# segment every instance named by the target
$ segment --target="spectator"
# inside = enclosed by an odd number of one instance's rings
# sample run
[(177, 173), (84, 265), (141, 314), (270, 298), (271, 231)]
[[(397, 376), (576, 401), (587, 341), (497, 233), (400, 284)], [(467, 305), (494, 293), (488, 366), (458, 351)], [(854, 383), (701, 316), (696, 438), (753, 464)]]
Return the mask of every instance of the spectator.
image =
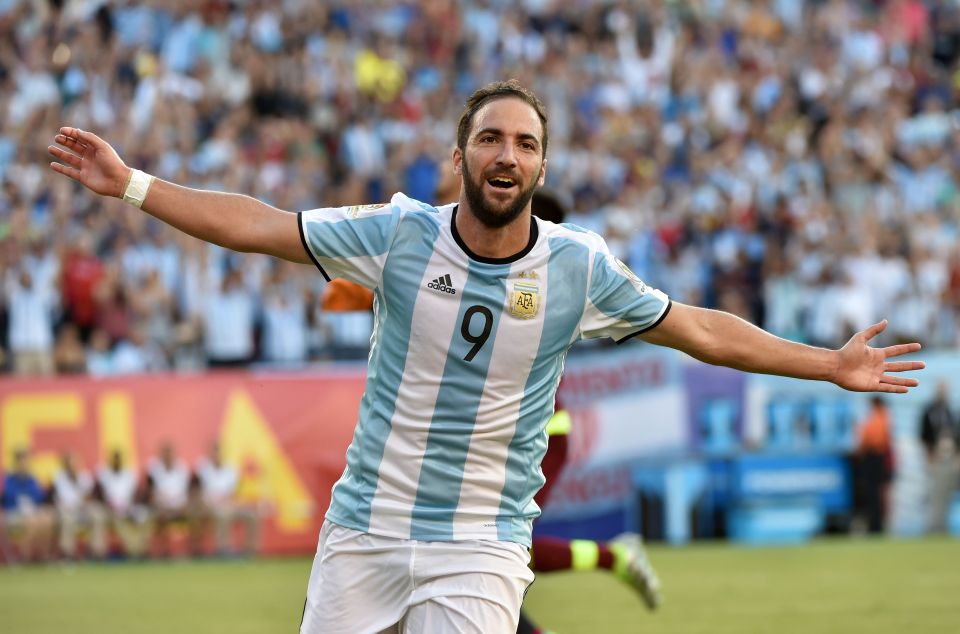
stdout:
[(50, 246), (49, 241), (46, 236), (40, 233), (35, 233), (28, 238), (27, 250), (23, 258), (23, 268), (31, 273), (38, 287), (56, 290), (60, 272), (59, 257)]
[(125, 555), (129, 557), (140, 558), (146, 553), (149, 534), (149, 508), (141, 501), (136, 472), (124, 465), (124, 456), (120, 450), (112, 450), (109, 463), (100, 467), (96, 475), (95, 498), (100, 503), (109, 526), (119, 539)]
[(254, 299), (250, 292), (245, 288), (241, 271), (234, 269), (227, 273), (223, 280), (219, 290), (212, 291), (206, 299), (203, 327), (206, 353), (212, 367), (234, 367), (246, 365), (254, 356), (254, 330), (255, 308)]
[(9, 315), (8, 338), (15, 373), (22, 376), (52, 376), (55, 369), (53, 355), (55, 310), (57, 306), (55, 290), (35, 283), (33, 275), (27, 270), (23, 269), (12, 273), (7, 282), (7, 298)]
[(89, 531), (89, 545), (91, 554), (100, 560), (105, 557), (107, 548), (105, 515), (101, 506), (93, 503), (92, 497), (94, 482), (90, 474), (77, 468), (74, 455), (65, 451), (61, 457), (61, 467), (54, 477), (52, 485), (52, 497), (58, 524), (60, 554), (70, 559), (77, 558), (77, 533), (83, 529)]
[(119, 271), (110, 266), (107, 270), (96, 291), (97, 309), (96, 327), (106, 332), (112, 342), (116, 343), (127, 338), (129, 334), (133, 317), (127, 290), (120, 278)]
[(308, 339), (307, 308), (304, 297), (305, 293), (290, 273), (291, 269), (286, 263), (280, 263), (276, 267), (264, 293), (263, 318), (263, 358), (268, 361), (286, 363), (302, 363), (307, 359), (308, 349)]
[(19, 558), (24, 561), (38, 560), (47, 561), (51, 554), (54, 518), (53, 513), (47, 502), (46, 493), (37, 478), (30, 472), (28, 452), (24, 449), (17, 449), (14, 454), (13, 469), (6, 474), (0, 499), (3, 512), (3, 528), (12, 543), (19, 545)]
[(53, 354), (56, 373), (62, 375), (83, 374), (87, 372), (86, 352), (80, 340), (79, 331), (75, 324), (66, 321), (61, 327), (57, 336)]
[(960, 482), (960, 423), (949, 404), (950, 386), (945, 380), (938, 384), (934, 400), (927, 405), (922, 415), (920, 429), (920, 438), (925, 450), (928, 465), (929, 501), (930, 506), (929, 527), (931, 532), (942, 533), (948, 530), (948, 515), (951, 502)]
[(94, 252), (93, 239), (89, 234), (83, 234), (71, 244), (63, 263), (62, 285), (63, 305), (68, 317), (80, 330), (82, 339), (86, 341), (98, 318), (95, 292), (104, 275), (103, 263)]
[(138, 291), (131, 299), (135, 323), (134, 330), (145, 339), (144, 345), (164, 357), (155, 361), (162, 367), (166, 365), (166, 361), (172, 351), (174, 323), (173, 306), (173, 298), (165, 286), (159, 268), (148, 268), (139, 284)]
[(127, 338), (118, 341), (114, 348), (111, 361), (113, 374), (139, 374), (151, 371), (158, 371), (167, 367), (165, 359), (161, 351), (154, 346), (143, 334), (143, 327), (136, 325), (130, 328)]
[(256, 552), (259, 532), (259, 512), (255, 506), (241, 503), (237, 497), (239, 481), (238, 473), (235, 467), (224, 462), (219, 443), (212, 443), (209, 454), (197, 464), (196, 474), (199, 480), (204, 520), (213, 523), (216, 553), (221, 556), (232, 554), (231, 535), (235, 524), (242, 524), (245, 531), (244, 555), (251, 556)]
[(106, 376), (114, 374), (113, 351), (112, 343), (109, 334), (105, 331), (99, 328), (92, 331), (89, 338), (89, 346), (86, 352), (87, 364), (87, 370), (93, 376)]

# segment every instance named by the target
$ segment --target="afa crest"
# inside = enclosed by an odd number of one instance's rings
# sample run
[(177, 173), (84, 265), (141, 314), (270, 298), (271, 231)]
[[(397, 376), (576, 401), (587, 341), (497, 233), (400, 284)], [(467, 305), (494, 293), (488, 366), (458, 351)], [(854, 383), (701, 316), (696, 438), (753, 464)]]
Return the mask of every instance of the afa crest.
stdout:
[(351, 206), (347, 210), (347, 214), (350, 218), (355, 219), (359, 217), (364, 212), (382, 208), (386, 206), (385, 202), (378, 204), (372, 204)]
[(623, 272), (638, 289), (641, 294), (646, 293), (647, 288), (644, 282), (622, 261), (618, 258), (614, 259)]
[(537, 278), (533, 274), (530, 279), (525, 279), (513, 282), (512, 290), (510, 294), (510, 313), (514, 316), (523, 319), (532, 319), (537, 315), (540, 305), (540, 296), (538, 284), (534, 281)]

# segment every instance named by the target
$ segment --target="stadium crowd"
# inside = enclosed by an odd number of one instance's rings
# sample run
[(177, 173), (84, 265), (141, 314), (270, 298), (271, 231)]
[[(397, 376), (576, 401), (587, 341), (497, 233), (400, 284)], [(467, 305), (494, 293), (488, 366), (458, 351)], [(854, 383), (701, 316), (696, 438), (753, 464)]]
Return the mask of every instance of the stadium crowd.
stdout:
[(960, 9), (954, 0), (619, 0), (423, 0), (418, 2), (266, 0), (0, 0), (0, 266), (3, 270), (3, 366), (19, 374), (88, 373), (96, 375), (265, 363), (295, 364), (362, 352), (370, 327), (369, 314), (326, 314), (317, 307), (324, 282), (318, 271), (257, 256), (232, 254), (177, 234), (114, 200), (103, 202), (48, 174), (46, 146), (61, 123), (68, 120), (110, 139), (131, 165), (160, 177), (202, 188), (241, 191), (288, 210), (382, 202), (397, 190), (430, 202), (449, 163), (453, 129), (466, 95), (488, 81), (515, 76), (542, 96), (551, 118), (548, 186), (569, 201), (575, 222), (600, 233), (639, 276), (681, 301), (722, 308), (792, 339), (835, 347), (882, 315), (892, 317), (886, 339), (953, 347), (960, 337), (960, 251), (955, 247), (960, 206), (960, 111), (951, 111), (960, 83)]

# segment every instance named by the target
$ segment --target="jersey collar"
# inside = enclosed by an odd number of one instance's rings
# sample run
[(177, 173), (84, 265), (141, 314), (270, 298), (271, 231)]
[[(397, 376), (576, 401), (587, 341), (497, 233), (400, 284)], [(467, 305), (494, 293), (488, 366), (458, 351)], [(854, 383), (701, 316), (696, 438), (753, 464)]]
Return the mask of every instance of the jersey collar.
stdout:
[(465, 243), (459, 233), (456, 226), (456, 217), (459, 205), (454, 205), (451, 216), (450, 226), (453, 237), (455, 241), (458, 245), (470, 259), (483, 263), (490, 264), (509, 264), (519, 260), (528, 254), (534, 247), (538, 239), (539, 233), (537, 218), (531, 214), (530, 233), (529, 239), (527, 245), (519, 252), (513, 255), (502, 258), (492, 258), (479, 255), (474, 253)]

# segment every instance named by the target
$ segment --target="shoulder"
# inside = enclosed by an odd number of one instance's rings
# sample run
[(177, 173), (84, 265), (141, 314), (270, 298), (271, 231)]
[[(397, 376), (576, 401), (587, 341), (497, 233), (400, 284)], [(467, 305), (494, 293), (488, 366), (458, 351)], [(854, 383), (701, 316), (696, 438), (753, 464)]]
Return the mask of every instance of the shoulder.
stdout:
[(551, 241), (566, 242), (584, 246), (592, 252), (607, 250), (606, 244), (603, 238), (594, 232), (574, 224), (568, 223), (559, 224), (537, 218), (539, 229), (544, 236)]
[(409, 197), (401, 192), (397, 192), (386, 202), (371, 204), (354, 205), (339, 207), (325, 207), (307, 210), (300, 213), (304, 222), (316, 222), (350, 220), (373, 220), (375, 224), (382, 225), (384, 221), (390, 224), (395, 224), (406, 217), (413, 217), (431, 219), (435, 222), (439, 222), (444, 211), (454, 205), (449, 205), (437, 207)]
[(435, 206), (409, 197), (399, 192), (393, 195), (388, 205), (394, 213), (398, 213), (403, 218), (414, 218), (425, 222), (440, 225), (445, 218), (449, 219), (455, 204), (449, 204), (441, 206)]
[(389, 205), (394, 208), (402, 212), (419, 212), (431, 214), (435, 214), (440, 212), (438, 211), (444, 207), (438, 207), (412, 198), (401, 192), (397, 192), (391, 198)]

